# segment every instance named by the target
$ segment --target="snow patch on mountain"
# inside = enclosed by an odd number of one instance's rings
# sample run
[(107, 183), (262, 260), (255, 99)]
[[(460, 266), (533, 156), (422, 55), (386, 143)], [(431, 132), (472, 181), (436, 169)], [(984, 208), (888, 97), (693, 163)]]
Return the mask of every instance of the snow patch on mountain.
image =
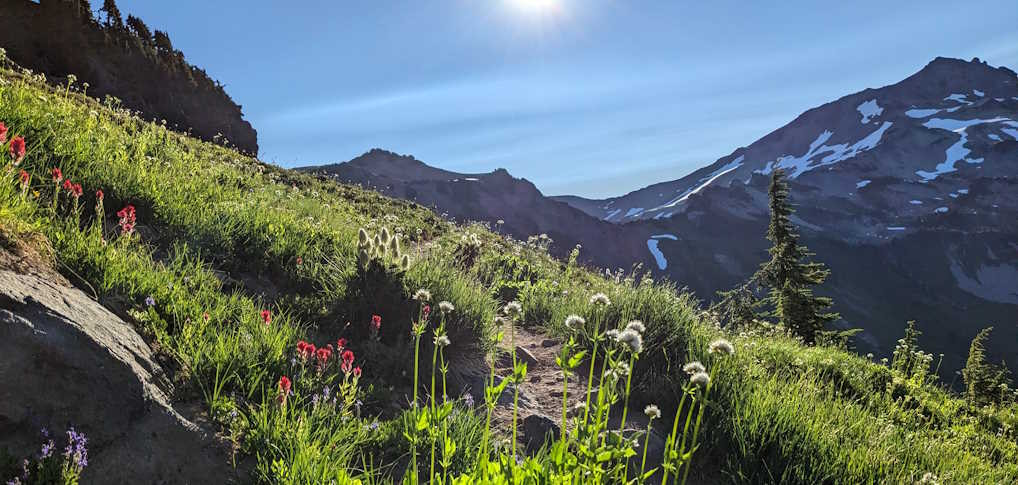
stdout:
[(870, 184), (871, 180), (866, 179), (868, 180), (862, 180), (856, 183), (856, 189), (860, 189)]
[(910, 200), (910, 204), (915, 205), (922, 205), (922, 201), (913, 199), (914, 200)]
[(885, 228), (889, 231), (904, 231), (906, 227), (902, 226), (890, 226)]
[(871, 100), (864, 102), (857, 106), (857, 110), (862, 116), (861, 123), (866, 124), (874, 118), (882, 114), (883, 108), (879, 106), (875, 99), (871, 99)]
[(985, 93), (982, 91), (974, 89), (972, 93), (979, 97), (984, 97)]
[(915, 172), (926, 182), (935, 179), (940, 175), (956, 171), (955, 163), (964, 159), (967, 163), (974, 164), (982, 163), (983, 158), (971, 159), (965, 157), (972, 151), (965, 147), (967, 140), (966, 128), (976, 125), (1006, 121), (1012, 121), (1006, 118), (999, 117), (991, 119), (975, 119), (965, 120), (934, 118), (922, 124), (929, 129), (939, 129), (951, 131), (960, 135), (960, 139), (946, 150), (945, 161), (939, 164), (931, 171), (919, 170)]
[[(785, 155), (767, 164), (764, 169), (756, 171), (767, 176), (775, 169), (789, 169), (789, 177), (795, 178), (803, 173), (817, 168), (853, 158), (860, 153), (876, 147), (886, 130), (892, 126), (893, 122), (884, 122), (880, 127), (863, 138), (850, 146), (846, 143), (829, 146), (825, 144), (832, 136), (833, 132), (826, 130), (813, 141), (805, 154), (798, 157), (790, 155)], [(830, 154), (816, 162), (812, 162), (813, 158), (826, 153)]]
[(936, 214), (937, 213), (946, 213), (949, 211), (948, 207), (942, 206), (935, 209)]
[(667, 260), (658, 247), (659, 241), (661, 239), (679, 240), (676, 236), (671, 234), (663, 234), (661, 235), (653, 235), (647, 242), (648, 249), (654, 258), (659, 269), (664, 271), (667, 267)]
[(941, 111), (941, 109), (929, 108), (914, 108), (906, 111), (905, 113), (908, 117), (915, 118), (924, 118), (932, 115), (937, 113)]
[(952, 94), (944, 98), (944, 101), (954, 101), (965, 104), (970, 104), (973, 103), (967, 100), (967, 95), (963, 94)]
[(691, 196), (698, 193), (720, 177), (736, 169), (742, 165), (745, 157), (741, 155), (740, 156), (711, 173), (697, 182), (700, 184), (693, 188), (688, 189), (680, 194), (678, 197), (667, 203), (657, 207), (651, 210), (659, 210), (673, 207), (685, 201)]

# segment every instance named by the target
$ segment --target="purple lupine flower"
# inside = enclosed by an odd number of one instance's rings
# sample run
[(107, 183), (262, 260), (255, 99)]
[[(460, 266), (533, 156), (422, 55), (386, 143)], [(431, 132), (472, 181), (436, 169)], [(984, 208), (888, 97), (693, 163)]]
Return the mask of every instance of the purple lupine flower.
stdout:
[(156, 304), (155, 299), (151, 296), (147, 296), (144, 302), (147, 306), (151, 307), (155, 305)]
[(68, 443), (64, 455), (67, 460), (72, 460), (75, 467), (80, 470), (86, 467), (88, 463), (87, 458), (87, 438), (83, 433), (79, 433), (72, 427), (67, 431), (68, 439)]
[(39, 458), (41, 460), (48, 458), (52, 455), (53, 449), (55, 448), (55, 444), (53, 440), (49, 440), (48, 442), (44, 443), (40, 451)]
[(326, 400), (328, 400), (330, 396), (330, 388), (327, 384), (323, 389), (323, 398)]
[(467, 406), (470, 407), (474, 407), (475, 402), (474, 398), (471, 394), (467, 393), (464, 397), (464, 401)]

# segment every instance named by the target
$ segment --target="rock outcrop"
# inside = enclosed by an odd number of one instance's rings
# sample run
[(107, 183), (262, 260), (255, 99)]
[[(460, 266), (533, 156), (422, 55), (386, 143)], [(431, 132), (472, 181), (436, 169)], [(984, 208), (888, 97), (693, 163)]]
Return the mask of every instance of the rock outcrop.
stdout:
[(168, 396), (169, 381), (146, 343), (131, 326), (79, 290), (39, 276), (0, 270), (0, 383), (0, 447), (22, 456), (36, 452), (40, 443), (40, 429), (47, 428), (58, 434), (72, 425), (88, 437), (89, 462), (81, 483), (139, 484), (230, 483), (238, 479), (223, 445), (174, 408)]

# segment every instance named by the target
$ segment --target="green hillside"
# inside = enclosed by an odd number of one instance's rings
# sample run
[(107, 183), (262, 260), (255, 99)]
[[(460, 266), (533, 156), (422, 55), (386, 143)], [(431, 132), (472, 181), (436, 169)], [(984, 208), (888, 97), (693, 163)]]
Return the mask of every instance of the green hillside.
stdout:
[[(677, 423), (673, 457), (665, 460), (672, 478), (689, 472), (690, 483), (916, 483), (1005, 484), (1018, 482), (1018, 404), (974, 408), (936, 381), (935, 362), (909, 347), (896, 362), (881, 364), (836, 347), (806, 347), (779, 329), (764, 326), (735, 334), (719, 329), (693, 296), (639, 272), (610, 274), (549, 257), (539, 241), (511, 241), (481, 225), (456, 226), (421, 206), (269, 165), (219, 146), (190, 138), (77, 94), (73, 88), (52, 88), (28, 73), (0, 70), (0, 118), (9, 134), (1, 159), (8, 182), (0, 185), (0, 221), (5, 249), (46, 263), (130, 322), (173, 364), (177, 401), (200, 402), (224, 439), (233, 443), (238, 467), (249, 467), (252, 481), (262, 483), (380, 483), (410, 480), (415, 467), (422, 481), (458, 483), (618, 483), (624, 474), (638, 481), (643, 437), (612, 434), (608, 408), (617, 415), (626, 399), (633, 414), (657, 404), (664, 415), (651, 426), (668, 431)], [(513, 324), (565, 341), (563, 365), (574, 364), (582, 386), (567, 388), (567, 397), (585, 393), (588, 371), (582, 360), (597, 349), (595, 393), (586, 409), (565, 412), (571, 433), (527, 457), (513, 458), (512, 429), (489, 427), (490, 417), (483, 399), (472, 406), (452, 388), (469, 371), (486, 369), (499, 339), (514, 339)], [(15, 167), (6, 147), (19, 134), (28, 143), (24, 159)], [(333, 350), (303, 358), (301, 341)], [(690, 378), (683, 365), (700, 361), (708, 373)], [(53, 179), (53, 168), (73, 183), (69, 191)], [(641, 321), (646, 330), (624, 330), (632, 320)], [(353, 354), (345, 358), (338, 348), (341, 337)], [(708, 349), (719, 338), (733, 343), (734, 355), (722, 343)], [(34, 450), (9, 450), (14, 456), (27, 456)], [(609, 304), (591, 300), (602, 292)], [(616, 340), (607, 330), (625, 333)], [(23, 186), (21, 169), (31, 178)]]

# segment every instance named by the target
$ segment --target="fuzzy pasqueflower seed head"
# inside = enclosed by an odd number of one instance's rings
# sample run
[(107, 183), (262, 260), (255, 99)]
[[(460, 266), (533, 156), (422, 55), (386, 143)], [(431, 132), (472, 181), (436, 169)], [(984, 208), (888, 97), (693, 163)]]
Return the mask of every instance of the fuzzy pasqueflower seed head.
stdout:
[(697, 372), (690, 377), (690, 382), (694, 385), (702, 387), (706, 387), (710, 383), (710, 379), (709, 375), (705, 372)]
[(445, 347), (451, 344), (451, 342), (447, 335), (440, 335), (435, 338), (435, 345), (439, 346), (440, 347)]
[(709, 353), (720, 353), (728, 355), (732, 355), (735, 351), (733, 344), (726, 339), (720, 338), (710, 343), (709, 348)]
[(369, 236), (367, 232), (364, 228), (360, 228), (358, 232), (358, 242), (361, 247), (365, 246), (369, 244)]
[(581, 317), (572, 313), (571, 315), (567, 316), (565, 320), (565, 325), (567, 328), (574, 329), (582, 328), (585, 324), (585, 320)]
[(607, 330), (605, 334), (609, 338), (618, 342), (620, 333), (617, 329), (609, 329), (611, 330)]
[(629, 350), (638, 355), (642, 350), (642, 337), (638, 332), (631, 330), (624, 330), (618, 334), (618, 341), (628, 346)]
[(438, 305), (441, 312), (447, 314), (453, 312), (455, 309), (454, 305), (448, 301), (441, 301)]
[(642, 322), (638, 320), (634, 320), (629, 322), (625, 328), (627, 330), (632, 330), (637, 332), (641, 334), (645, 332), (646, 328)]
[(418, 289), (414, 294), (413, 299), (418, 301), (429, 302), (432, 297), (430, 291), (426, 289)]
[(603, 293), (598, 292), (591, 296), (589, 301), (591, 305), (600, 306), (609, 306), (611, 303), (609, 298)]
[(507, 303), (503, 309), (503, 313), (508, 316), (513, 317), (519, 316), (522, 312), (522, 308), (519, 302), (515, 301), (511, 301)]
[(692, 375), (705, 372), (705, 368), (699, 361), (696, 361), (685, 364), (682, 368), (683, 372), (689, 375)]
[(657, 419), (661, 417), (661, 412), (658, 406), (652, 404), (647, 406), (646, 405), (644, 412), (649, 418), (653, 419)]

